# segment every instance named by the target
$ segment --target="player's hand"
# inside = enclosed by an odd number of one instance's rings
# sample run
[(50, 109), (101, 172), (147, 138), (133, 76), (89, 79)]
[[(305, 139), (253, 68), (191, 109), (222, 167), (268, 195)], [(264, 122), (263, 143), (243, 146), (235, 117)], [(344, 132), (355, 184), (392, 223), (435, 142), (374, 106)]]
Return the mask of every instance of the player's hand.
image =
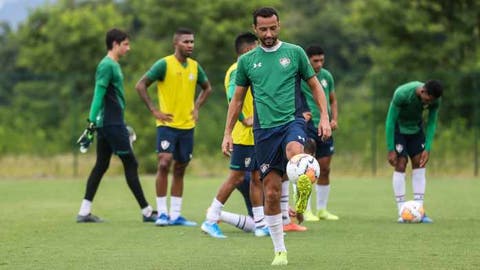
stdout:
[(222, 151), (225, 156), (230, 156), (233, 151), (233, 141), (231, 135), (232, 134), (225, 134), (222, 143)]
[(320, 121), (318, 128), (318, 136), (324, 141), (331, 137), (332, 132), (328, 118), (321, 118)]
[(308, 111), (307, 112), (303, 112), (303, 116), (305, 120), (305, 122), (307, 122), (311, 120), (312, 118), (312, 113)]
[(388, 161), (391, 165), (391, 166), (395, 167), (397, 163), (398, 157), (397, 158), (397, 153), (394, 151), (389, 151), (388, 154)]
[(168, 122), (172, 122), (173, 120), (173, 116), (174, 115), (170, 114), (163, 113), (157, 110), (153, 110), (152, 113), (156, 119), (157, 119), (162, 123)]
[(421, 168), (425, 167), (425, 166), (427, 163), (429, 159), (429, 153), (428, 151), (424, 151), (421, 153), (419, 165)]
[(196, 123), (198, 119), (199, 113), (199, 112), (198, 108), (194, 108), (192, 112), (191, 111), (192, 118), (194, 121)]
[(247, 127), (249, 127), (253, 126), (253, 117), (247, 117), (249, 118), (244, 118), (242, 122), (243, 125)]
[(338, 127), (337, 121), (333, 120), (330, 121), (330, 126), (332, 131), (336, 130)]

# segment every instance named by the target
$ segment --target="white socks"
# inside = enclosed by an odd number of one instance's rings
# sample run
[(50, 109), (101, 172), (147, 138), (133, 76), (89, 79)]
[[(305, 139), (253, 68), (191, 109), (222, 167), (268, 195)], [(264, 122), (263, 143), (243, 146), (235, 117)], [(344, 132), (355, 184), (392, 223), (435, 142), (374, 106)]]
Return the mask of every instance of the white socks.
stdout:
[(167, 198), (166, 196), (164, 197), (157, 197), (156, 199), (157, 205), (157, 209), (158, 215), (163, 214), (168, 215), (167, 202)]
[(149, 204), (148, 206), (142, 209), (141, 211), (143, 216), (148, 217), (150, 217), (152, 215), (153, 209)]
[(216, 223), (220, 218), (221, 212), (224, 205), (215, 198), (214, 198), (207, 212), (206, 219), (210, 224)]
[(281, 213), (282, 221), (284, 225), (289, 224), (291, 221), (289, 215), (289, 208), (288, 210), (289, 204), (288, 200), (289, 198), (289, 180), (282, 182), (281, 194), (280, 203), (281, 209)]
[(418, 202), (423, 206), (425, 189), (426, 185), (425, 168), (418, 168), (412, 170), (412, 180), (413, 194), (414, 200)]
[(257, 207), (252, 207), (253, 217), (254, 222), (255, 224), (255, 228), (264, 228), (266, 225), (264, 212), (264, 208), (263, 206), (259, 206)]
[(400, 214), (400, 210), (403, 205), (405, 201), (405, 173), (394, 171), (392, 179), (393, 189), (398, 210)]
[(81, 205), (78, 215), (85, 216), (91, 213), (91, 208), (92, 202), (85, 199), (83, 199)]
[(317, 204), (316, 202), (317, 211), (319, 210), (323, 210), (327, 208), (327, 204), (330, 190), (330, 185), (321, 185), (317, 184), (316, 186)]
[(221, 221), (234, 226), (246, 232), (253, 232), (255, 229), (255, 223), (251, 217), (249, 216), (241, 215), (224, 211), (221, 211), (220, 218)]
[(268, 227), (269, 227), (271, 237), (274, 247), (274, 252), (281, 252), (286, 251), (284, 240), (283, 232), (282, 215), (280, 212), (279, 214), (271, 216), (267, 215), (265, 217), (266, 222)]
[(170, 220), (176, 220), (181, 214), (182, 201), (182, 197), (177, 197), (171, 196), (170, 199)]

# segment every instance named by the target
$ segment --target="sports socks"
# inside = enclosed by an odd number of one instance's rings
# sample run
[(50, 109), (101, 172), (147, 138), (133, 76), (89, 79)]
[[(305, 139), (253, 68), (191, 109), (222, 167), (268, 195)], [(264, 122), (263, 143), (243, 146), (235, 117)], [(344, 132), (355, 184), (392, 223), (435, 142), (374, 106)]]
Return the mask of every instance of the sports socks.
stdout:
[(327, 208), (327, 204), (330, 190), (330, 185), (321, 185), (317, 184), (316, 186), (317, 204), (316, 202), (317, 210), (322, 210)]
[(82, 216), (86, 216), (87, 215), (91, 212), (91, 208), (92, 202), (88, 200), (84, 199), (83, 198), (80, 209), (78, 214)]
[(168, 215), (167, 204), (167, 197), (165, 196), (163, 197), (158, 197), (156, 198), (157, 206), (157, 211), (160, 216), (160, 214), (164, 214)]
[(426, 172), (425, 168), (418, 168), (412, 170), (412, 180), (413, 194), (414, 200), (418, 202), (423, 206), (424, 200), (424, 196), (426, 184), (426, 178), (425, 176)]
[(142, 209), (141, 211), (143, 216), (148, 217), (150, 217), (152, 215), (153, 209), (149, 204), (148, 206)]
[(215, 198), (214, 198), (207, 212), (206, 218), (208, 222), (212, 224), (217, 222), (220, 219), (221, 211), (224, 205), (219, 201)]
[(170, 220), (176, 220), (181, 214), (182, 201), (182, 197), (178, 197), (172, 196), (170, 198)]
[(221, 221), (234, 226), (246, 232), (253, 232), (255, 228), (255, 223), (251, 217), (249, 216), (241, 215), (224, 211), (221, 211), (220, 218)]
[(394, 171), (392, 179), (393, 189), (398, 210), (400, 214), (400, 210), (403, 205), (405, 201), (405, 173)]
[(252, 208), (253, 216), (253, 220), (255, 224), (255, 228), (264, 228), (266, 225), (264, 211), (264, 207), (262, 206), (257, 206), (259, 207), (254, 207)]
[(288, 207), (289, 189), (289, 180), (282, 182), (281, 193), (280, 205), (281, 207), (281, 215), (282, 221), (284, 225), (289, 224), (291, 221), (289, 215)]
[(280, 212), (279, 214), (271, 216), (266, 214), (265, 218), (267, 225), (269, 228), (272, 241), (274, 246), (274, 250), (275, 252), (279, 252), (286, 251), (284, 240), (283, 232), (282, 215)]

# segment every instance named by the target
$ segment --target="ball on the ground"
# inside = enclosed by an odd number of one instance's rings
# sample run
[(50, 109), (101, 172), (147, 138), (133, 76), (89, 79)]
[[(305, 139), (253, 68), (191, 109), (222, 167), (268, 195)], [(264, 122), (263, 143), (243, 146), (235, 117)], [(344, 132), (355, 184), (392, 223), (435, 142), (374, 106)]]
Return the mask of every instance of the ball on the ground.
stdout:
[(417, 223), (421, 222), (421, 221), (424, 216), (424, 208), (419, 202), (412, 200), (404, 203), (400, 211), (401, 218), (402, 218), (404, 222), (411, 223)]
[(300, 176), (304, 174), (308, 176), (313, 184), (320, 175), (320, 167), (318, 162), (315, 157), (304, 153), (300, 153), (302, 154), (298, 154), (291, 158), (287, 164), (286, 170), (288, 178), (295, 184)]

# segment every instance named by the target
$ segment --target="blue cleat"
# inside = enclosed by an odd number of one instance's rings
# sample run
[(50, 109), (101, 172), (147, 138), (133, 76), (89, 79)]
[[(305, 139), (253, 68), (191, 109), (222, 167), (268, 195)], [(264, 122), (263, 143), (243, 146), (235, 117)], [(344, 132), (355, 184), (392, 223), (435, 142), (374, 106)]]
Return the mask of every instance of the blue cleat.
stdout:
[(433, 220), (430, 218), (425, 214), (424, 213), (423, 219), (422, 217), (421, 223), (425, 223), (428, 224), (433, 223)]
[(262, 228), (256, 228), (254, 232), (254, 235), (257, 237), (261, 237), (270, 236), (270, 232), (268, 227), (266, 226)]
[(178, 218), (174, 220), (170, 220), (168, 224), (168, 225), (177, 226), (188, 226), (190, 227), (197, 226), (197, 223), (193, 221), (190, 221), (186, 219), (182, 216), (179, 216)]
[(169, 219), (168, 215), (164, 214), (166, 213), (161, 213), (156, 220), (155, 223), (156, 226), (165, 226), (169, 225)]
[(201, 230), (205, 233), (211, 236), (211, 237), (218, 238), (222, 239), (227, 238), (223, 233), (219, 227), (217, 223), (210, 223), (206, 221), (204, 222), (203, 222), (201, 226)]

